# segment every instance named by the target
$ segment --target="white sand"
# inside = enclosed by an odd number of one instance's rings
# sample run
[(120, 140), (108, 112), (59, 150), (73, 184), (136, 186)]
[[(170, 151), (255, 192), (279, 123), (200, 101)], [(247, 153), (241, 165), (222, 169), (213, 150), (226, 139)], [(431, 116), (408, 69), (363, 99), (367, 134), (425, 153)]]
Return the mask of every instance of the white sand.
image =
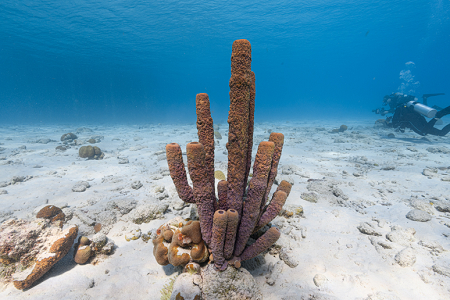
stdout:
[[(450, 204), (450, 181), (445, 181), (450, 175), (450, 153), (432, 153), (427, 148), (448, 146), (450, 137), (420, 137), (413, 133), (395, 133), (396, 138), (387, 138), (388, 130), (373, 129), (373, 120), (355, 121), (325, 121), (290, 123), (260, 123), (255, 125), (255, 155), (257, 143), (268, 138), (268, 129), (285, 134), (285, 143), (279, 169), (279, 179), (293, 180), (294, 186), (285, 206), (303, 206), (304, 218), (285, 219), (278, 217), (275, 223), (283, 225), (280, 243), (291, 246), (293, 254), (299, 263), (295, 269), (284, 265), (273, 287), (265, 282), (270, 264), (280, 260), (268, 253), (252, 271), (266, 299), (450, 299), (450, 278), (434, 272), (432, 267), (450, 268), (450, 214), (437, 211), (433, 206)], [(95, 265), (76, 265), (72, 260), (73, 250), (31, 288), (25, 291), (16, 290), (12, 284), (0, 286), (0, 299), (159, 299), (161, 289), (176, 272), (171, 266), (163, 267), (157, 264), (152, 254), (152, 242), (145, 243), (142, 239), (126, 241), (124, 235), (138, 228), (144, 233), (156, 228), (178, 212), (172, 208), (179, 200), (167, 170), (164, 151), (166, 143), (178, 142), (184, 150), (186, 143), (197, 140), (195, 124), (181, 126), (148, 125), (144, 126), (87, 126), (94, 132), (77, 134), (81, 140), (99, 134), (105, 139), (97, 144), (106, 154), (105, 159), (87, 161), (78, 157), (78, 146), (64, 152), (54, 151), (62, 134), (77, 131), (78, 125), (33, 127), (29, 126), (0, 126), (0, 157), (0, 182), (11, 182), (14, 176), (29, 176), (26, 181), (0, 188), (0, 222), (10, 217), (29, 219), (42, 205), (49, 204), (86, 214), (114, 199), (132, 198), (137, 201), (137, 208), (149, 203), (166, 202), (171, 210), (161, 219), (138, 225), (132, 223), (124, 216), (111, 225), (107, 236), (119, 247), (111, 257)], [(345, 197), (320, 194), (317, 204), (299, 198), (302, 193), (307, 192), (308, 179), (325, 179), (341, 190)], [(386, 236), (394, 225), (416, 229), (414, 239), (404, 245), (386, 240)], [(429, 222), (418, 222), (407, 219), (406, 214), (412, 209), (411, 200), (422, 203), (433, 215)], [(220, 131), (223, 137), (216, 149), (216, 169), (226, 172), (227, 157), (224, 153), (228, 126), (221, 124)], [(356, 227), (362, 222), (367, 222), (382, 235), (378, 239), (390, 245), (391, 249), (373, 245), (366, 234), (362, 234)], [(393, 258), (406, 247), (411, 247), (417, 261), (411, 266), (402, 267)], [(85, 192), (73, 192), (72, 188), (78, 181), (87, 181), (91, 185)], [(91, 230), (76, 213), (68, 223), (81, 225), (79, 230)], [(342, 124), (347, 124), (349, 131), (331, 135), (330, 130)], [(422, 245), (435, 241), (447, 251), (439, 252)], [(28, 142), (43, 138), (58, 140), (45, 144)], [(144, 185), (139, 189), (130, 188), (134, 181), (139, 181)], [(322, 283), (318, 288), (312, 279), (322, 277)], [(118, 164), (123, 157), (129, 159), (129, 164)], [(302, 239), (301, 228), (307, 236)]]

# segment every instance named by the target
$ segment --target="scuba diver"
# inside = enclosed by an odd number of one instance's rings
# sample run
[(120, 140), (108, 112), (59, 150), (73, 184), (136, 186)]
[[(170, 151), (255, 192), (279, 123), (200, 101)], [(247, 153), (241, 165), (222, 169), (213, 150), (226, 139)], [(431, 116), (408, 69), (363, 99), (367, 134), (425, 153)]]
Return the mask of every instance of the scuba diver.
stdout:
[[(383, 102), (384, 105), (389, 105), (389, 110), (382, 108), (374, 110), (372, 111), (383, 116), (389, 113), (394, 113), (393, 117), (388, 117), (386, 120), (388, 126), (404, 132), (405, 128), (409, 128), (418, 134), (424, 136), (428, 134), (439, 136), (445, 136), (450, 130), (450, 124), (446, 125), (442, 130), (433, 127), (443, 116), (450, 114), (450, 106), (447, 107), (438, 111), (434, 108), (429, 107), (425, 105), (417, 102), (418, 99), (413, 96), (400, 93), (395, 93), (384, 97)], [(438, 94), (424, 94), (423, 99), (425, 104), (428, 97), (440, 95), (445, 95), (442, 93)], [(432, 119), (428, 123), (424, 116)]]
[(401, 93), (391, 93), (393, 94), (384, 96), (383, 101), (383, 106), (385, 106), (389, 105), (389, 109), (387, 110), (384, 108), (378, 108), (371, 111), (383, 116), (389, 113), (394, 113), (397, 107), (402, 104), (406, 102), (418, 100), (414, 96), (408, 95)]

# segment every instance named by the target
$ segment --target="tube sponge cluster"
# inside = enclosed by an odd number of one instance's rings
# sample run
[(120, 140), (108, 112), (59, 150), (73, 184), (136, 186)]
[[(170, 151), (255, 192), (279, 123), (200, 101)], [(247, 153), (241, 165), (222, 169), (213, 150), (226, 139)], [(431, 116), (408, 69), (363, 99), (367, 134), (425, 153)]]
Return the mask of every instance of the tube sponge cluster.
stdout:
[[(268, 202), (269, 194), (275, 179), (285, 137), (280, 133), (271, 133), (269, 140), (261, 142), (258, 148), (253, 166), (253, 175), (248, 183), (252, 155), (255, 101), (255, 76), (251, 69), (251, 44), (244, 39), (234, 41), (232, 48), (230, 88), (230, 110), (228, 119), (229, 127), (227, 148), (228, 152), (228, 169), (227, 180), (221, 180), (217, 187), (218, 200), (215, 195), (214, 160), (214, 132), (208, 95), (203, 93), (196, 96), (197, 125), (199, 142), (189, 143), (186, 148), (188, 169), (193, 186), (189, 186), (180, 146), (175, 143), (167, 144), (166, 149), (167, 159), (171, 176), (179, 196), (184, 202), (197, 204), (200, 221), (199, 224), (202, 240), (211, 251), (215, 266), (221, 270), (225, 270), (229, 264), (239, 267), (241, 261), (253, 258), (271, 246), (281, 236), (277, 228), (270, 228), (250, 246), (247, 243), (251, 235), (266, 225), (278, 215), (290, 192), (291, 185), (285, 181), (281, 182), (273, 195), (272, 200)], [(183, 230), (176, 230), (166, 227), (161, 227), (154, 241), (154, 254), (158, 263), (179, 265), (181, 260), (185, 265), (189, 258), (176, 252), (175, 247), (183, 247)]]

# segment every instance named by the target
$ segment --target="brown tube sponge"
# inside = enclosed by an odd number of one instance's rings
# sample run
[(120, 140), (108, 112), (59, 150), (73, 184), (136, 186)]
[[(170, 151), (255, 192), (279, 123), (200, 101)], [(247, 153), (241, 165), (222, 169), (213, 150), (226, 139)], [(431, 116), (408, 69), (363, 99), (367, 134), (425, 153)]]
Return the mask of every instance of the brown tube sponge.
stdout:
[(220, 180), (217, 187), (218, 193), (218, 195), (219, 199), (215, 208), (215, 211), (220, 210), (227, 210), (227, 189), (228, 191), (227, 181), (225, 180)]
[(255, 76), (254, 72), (250, 71), (251, 81), (250, 89), (249, 110), (248, 134), (248, 139), (247, 158), (247, 162), (246, 171), (244, 179), (244, 190), (247, 185), (247, 182), (249, 173), (251, 166), (252, 151), (253, 143), (254, 120), (255, 100)]
[(225, 262), (224, 253), (224, 243), (226, 234), (227, 224), (227, 212), (223, 210), (219, 210), (215, 212), (213, 222), (211, 245), (210, 246), (214, 259), (215, 266), (220, 269), (221, 269)]
[(213, 120), (211, 116), (210, 109), (210, 104), (208, 95), (205, 93), (201, 93), (196, 95), (196, 103), (197, 125), (198, 134), (199, 142), (203, 145), (205, 152), (205, 169), (206, 175), (213, 188), (213, 194), (214, 192), (215, 183), (214, 170), (214, 135)]
[(237, 228), (239, 221), (239, 216), (236, 210), (230, 208), (227, 212), (227, 227), (225, 240), (224, 247), (224, 255), (225, 259), (229, 259), (232, 257), (236, 238), (236, 234)]
[(205, 152), (202, 144), (196, 142), (192, 142), (187, 145), (187, 150), (188, 166), (190, 177), (193, 183), (193, 193), (197, 203), (201, 230), (203, 240), (209, 245), (211, 240), (211, 232), (213, 221), (215, 195), (213, 198), (213, 190), (205, 172)]
[(188, 183), (185, 168), (183, 161), (182, 154), (180, 146), (176, 143), (171, 143), (166, 145), (166, 155), (171, 177), (175, 185), (177, 192), (179, 196), (184, 202), (191, 203), (195, 203), (192, 190)]
[(286, 193), (287, 195), (288, 196), (289, 196), (292, 186), (290, 183), (284, 180), (282, 180), (277, 188), (276, 192), (277, 191), (282, 191)]
[(254, 231), (257, 231), (270, 222), (276, 217), (281, 210), (286, 201), (287, 197), (287, 195), (284, 191), (280, 190), (277, 190), (273, 195), (271, 202), (269, 204), (259, 220)]
[(274, 143), (269, 141), (264, 141), (260, 143), (255, 159), (255, 162), (253, 168), (253, 176), (250, 181), (246, 200), (244, 204), (243, 210), (235, 245), (234, 256), (240, 256), (245, 247), (248, 240), (257, 222), (260, 212), (261, 203), (265, 194), (274, 148)]
[(264, 200), (261, 204), (261, 209), (263, 209), (268, 199), (270, 191), (272, 187), (274, 181), (277, 175), (277, 171), (279, 162), (281, 156), (282, 150), (284, 143), (284, 136), (282, 133), (278, 133), (272, 132), (270, 135), (269, 140), (275, 144), (275, 146), (269, 178), (265, 195)]
[(249, 113), (250, 91), (252, 82), (251, 73), (251, 46), (248, 40), (242, 39), (234, 41), (232, 46), (231, 69), (231, 77), (229, 82), (230, 90), (230, 108), (228, 120), (229, 126), (229, 130), (227, 147), (228, 153), (228, 170), (227, 174), (228, 188), (228, 193), (227, 197), (228, 207), (234, 209), (241, 215), (243, 197), (245, 189), (247, 165), (248, 165), (249, 129)]
[(203, 239), (202, 238), (200, 227), (200, 222), (198, 221), (191, 221), (181, 228), (181, 233), (190, 237), (191, 238), (193, 243), (196, 244), (201, 243), (199, 242)]
[(275, 227), (272, 227), (267, 231), (253, 244), (245, 249), (240, 257), (240, 260), (243, 261), (248, 260), (255, 257), (267, 249), (277, 241), (280, 236), (280, 234), (279, 230)]

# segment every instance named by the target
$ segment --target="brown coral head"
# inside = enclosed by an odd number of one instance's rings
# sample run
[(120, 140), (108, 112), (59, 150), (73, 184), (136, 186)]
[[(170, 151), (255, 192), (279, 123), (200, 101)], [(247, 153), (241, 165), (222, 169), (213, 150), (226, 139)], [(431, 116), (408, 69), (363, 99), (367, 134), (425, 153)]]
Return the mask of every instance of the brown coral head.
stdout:
[(180, 247), (179, 246), (172, 243), (170, 246), (168, 255), (169, 259), (169, 262), (174, 266), (184, 265), (188, 263), (189, 262), (191, 258), (189, 254), (185, 253), (181, 253), (181, 255), (178, 254)]
[(162, 235), (158, 235), (157, 237), (152, 240), (154, 248), (153, 249), (153, 254), (158, 264), (163, 265), (167, 265), (169, 264), (168, 255), (168, 248), (164, 245), (163, 241), (163, 237)]
[(208, 249), (206, 246), (205, 242), (202, 240), (200, 243), (196, 244), (194, 244), (192, 248), (190, 253), (192, 258), (195, 262), (202, 263), (208, 260), (209, 256), (210, 257)]
[(79, 242), (80, 246), (85, 245), (89, 245), (90, 243), (89, 237), (88, 239), (86, 236), (80, 236), (79, 239), (78, 244)]
[(168, 228), (164, 229), (163, 230), (162, 234), (163, 236), (165, 241), (167, 242), (171, 242), (173, 235), (173, 231), (170, 229), (166, 229)]
[(97, 223), (94, 225), (94, 229), (95, 233), (98, 233), (101, 229), (102, 227), (101, 223)]
[(77, 251), (74, 259), (77, 264), (83, 264), (87, 262), (91, 255), (91, 250), (90, 246), (82, 245), (81, 244)]
[(37, 213), (36, 218), (41, 218), (50, 219), (56, 217), (59, 217), (54, 220), (64, 220), (64, 215), (61, 209), (53, 205), (48, 205), (44, 207)]
[(192, 239), (189, 237), (185, 235), (184, 236), (181, 232), (179, 233), (178, 234), (178, 242), (177, 244), (183, 247), (184, 247), (190, 244), (191, 242), (192, 244)]
[(181, 233), (191, 238), (193, 243), (198, 244), (202, 239), (201, 231), (200, 226), (200, 222), (198, 221), (191, 221), (181, 228)]

